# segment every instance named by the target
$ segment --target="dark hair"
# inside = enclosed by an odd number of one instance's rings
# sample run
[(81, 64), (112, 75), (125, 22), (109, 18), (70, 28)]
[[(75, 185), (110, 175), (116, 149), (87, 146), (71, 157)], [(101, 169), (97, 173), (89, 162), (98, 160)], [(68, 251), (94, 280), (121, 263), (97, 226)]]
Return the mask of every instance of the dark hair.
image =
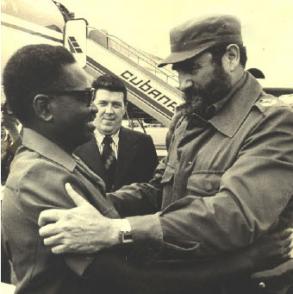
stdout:
[(74, 63), (75, 60), (72, 54), (62, 46), (55, 46), (43, 44), (25, 46), (18, 50), (9, 60), (5, 67), (3, 75), (3, 83), (5, 96), (9, 107), (16, 117), (24, 124), (28, 123), (32, 119), (33, 115), (32, 101), (35, 95), (51, 90), (62, 84), (63, 78), (62, 67), (65, 65)]
[(125, 85), (121, 79), (114, 75), (109, 74), (106, 74), (102, 75), (95, 80), (92, 85), (96, 90), (101, 89), (103, 89), (115, 92), (122, 92), (123, 94), (124, 103), (126, 104), (127, 100), (127, 90)]
[[(227, 46), (231, 44), (229, 43), (220, 43), (206, 50), (206, 52), (210, 52), (211, 53), (213, 57), (213, 61), (219, 64), (221, 63), (221, 59), (225, 53), (226, 51)], [(244, 67), (246, 66), (247, 58), (246, 46), (245, 48), (243, 45), (244, 44), (237, 44), (240, 50), (240, 64)]]

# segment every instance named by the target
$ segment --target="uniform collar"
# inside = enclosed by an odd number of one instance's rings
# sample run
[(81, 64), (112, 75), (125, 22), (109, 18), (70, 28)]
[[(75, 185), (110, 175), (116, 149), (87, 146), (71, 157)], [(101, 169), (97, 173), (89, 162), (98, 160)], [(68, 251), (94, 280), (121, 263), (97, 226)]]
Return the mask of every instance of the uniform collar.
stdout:
[(239, 85), (238, 83), (232, 90), (232, 95), (230, 94), (227, 102), (225, 98), (225, 104), (209, 121), (218, 131), (229, 137), (233, 137), (233, 136), (240, 127), (250, 111), (262, 92), (262, 87), (257, 81), (250, 73), (246, 72), (244, 77), (244, 81)]
[(29, 128), (24, 128), (23, 131), (22, 145), (28, 148), (35, 151), (44, 157), (64, 167), (68, 170), (72, 172), (77, 164), (71, 155), (67, 153), (57, 145), (40, 134), (33, 130)]

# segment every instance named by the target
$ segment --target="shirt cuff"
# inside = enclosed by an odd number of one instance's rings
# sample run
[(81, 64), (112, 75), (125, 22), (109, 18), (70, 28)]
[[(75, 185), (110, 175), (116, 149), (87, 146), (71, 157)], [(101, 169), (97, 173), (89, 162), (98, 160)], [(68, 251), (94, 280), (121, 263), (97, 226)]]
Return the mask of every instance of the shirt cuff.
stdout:
[(163, 232), (159, 216), (159, 211), (158, 213), (150, 215), (136, 216), (126, 218), (129, 222), (131, 227), (131, 232), (133, 239), (134, 242), (139, 241), (145, 241), (143, 240), (163, 242)]

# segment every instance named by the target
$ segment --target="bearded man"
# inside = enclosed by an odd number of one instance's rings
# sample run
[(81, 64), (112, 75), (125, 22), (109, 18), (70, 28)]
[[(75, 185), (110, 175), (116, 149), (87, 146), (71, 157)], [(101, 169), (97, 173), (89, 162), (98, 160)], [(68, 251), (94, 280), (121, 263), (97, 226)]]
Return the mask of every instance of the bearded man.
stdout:
[[(189, 260), (214, 258), (251, 245), (260, 237), (276, 229), (293, 225), (292, 207), (293, 183), (292, 179), (293, 161), (293, 143), (292, 136), (293, 114), (289, 108), (281, 104), (278, 99), (265, 93), (259, 83), (249, 72), (245, 71), (246, 51), (242, 41), (241, 26), (238, 20), (233, 16), (221, 15), (198, 20), (192, 20), (177, 27), (171, 31), (171, 55), (162, 62), (161, 66), (171, 64), (178, 73), (180, 88), (185, 94), (186, 104), (182, 106), (171, 135), (168, 156), (164, 163), (158, 167), (154, 180), (147, 184), (139, 184), (125, 187), (109, 195), (119, 213), (126, 218), (120, 221), (126, 225), (123, 230), (112, 220), (101, 215), (89, 206), (83, 205), (74, 210), (60, 211), (53, 210), (42, 212), (39, 222), (42, 226), (47, 222), (55, 222), (41, 228), (40, 232), (46, 245), (51, 247), (54, 253), (98, 251), (106, 247), (111, 247), (122, 242), (132, 242), (133, 246), (143, 244), (148, 253), (157, 257)], [(219, 290), (214, 293), (256, 293), (255, 285), (251, 284), (248, 275), (244, 275), (239, 279), (232, 279), (221, 286), (226, 290)], [(159, 249), (150, 248), (154, 241), (160, 244)], [(292, 258), (285, 268), (292, 270)], [(82, 225), (79, 218), (84, 214)], [(84, 237), (91, 236), (90, 242)], [(287, 280), (292, 284), (292, 276)], [(69, 227), (71, 232), (67, 237)]]

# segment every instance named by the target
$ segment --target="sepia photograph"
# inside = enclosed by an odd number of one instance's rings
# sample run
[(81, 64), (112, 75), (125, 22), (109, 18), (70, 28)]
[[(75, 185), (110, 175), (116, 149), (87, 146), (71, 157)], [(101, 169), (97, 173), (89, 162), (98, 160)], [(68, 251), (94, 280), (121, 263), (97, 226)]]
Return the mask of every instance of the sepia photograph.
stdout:
[(1, 0), (1, 275), (0, 292), (6, 294), (293, 294), (293, 0), (205, 0), (106, 0)]

